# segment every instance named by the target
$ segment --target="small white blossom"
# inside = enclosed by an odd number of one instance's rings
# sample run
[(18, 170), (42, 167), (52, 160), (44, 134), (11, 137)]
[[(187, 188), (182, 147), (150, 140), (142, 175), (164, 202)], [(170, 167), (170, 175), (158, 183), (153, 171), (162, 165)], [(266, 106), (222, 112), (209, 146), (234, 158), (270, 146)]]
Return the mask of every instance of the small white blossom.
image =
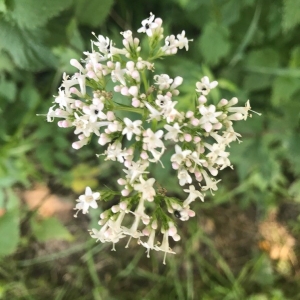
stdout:
[(201, 80), (201, 82), (197, 82), (196, 85), (197, 88), (196, 91), (202, 93), (204, 95), (208, 95), (211, 89), (215, 88), (218, 84), (218, 82), (216, 81), (210, 82), (208, 77), (206, 76), (204, 76)]
[(199, 122), (206, 131), (209, 132), (211, 131), (214, 123), (218, 123), (220, 121), (216, 118), (218, 117), (223, 113), (221, 112), (216, 112), (216, 107), (213, 105), (209, 105), (209, 107), (203, 106), (205, 105), (200, 105), (199, 110), (202, 116), (200, 119), (200, 122)]
[(188, 207), (191, 202), (195, 201), (196, 198), (200, 198), (200, 199), (203, 203), (204, 199), (204, 196), (200, 191), (196, 190), (194, 186), (190, 184), (189, 189), (184, 189), (184, 192), (189, 193), (189, 195), (187, 199), (183, 202), (183, 207)]
[(121, 143), (118, 141), (117, 141), (112, 144), (109, 145), (105, 153), (106, 155), (106, 160), (111, 160), (115, 161), (117, 160), (122, 163), (124, 162), (124, 157), (128, 155), (127, 154), (125, 151), (126, 149), (123, 150), (122, 147)]
[(173, 126), (169, 125), (168, 124), (163, 127), (169, 132), (164, 136), (165, 140), (166, 140), (170, 139), (174, 141), (174, 142), (178, 142), (178, 134), (183, 132), (179, 129), (181, 128), (178, 123), (174, 123), (174, 125)]
[(154, 199), (154, 195), (155, 197), (156, 193), (153, 187), (155, 180), (154, 178), (151, 178), (147, 180), (144, 180), (142, 176), (139, 177), (140, 183), (134, 185), (134, 189), (142, 193), (142, 198), (147, 200), (148, 201), (152, 202)]
[(177, 35), (177, 39), (178, 39), (177, 43), (177, 47), (180, 49), (185, 48), (187, 52), (189, 48), (188, 43), (190, 41), (194, 41), (192, 40), (188, 40), (185, 36), (185, 32), (183, 29), (182, 33)]
[(140, 175), (145, 174), (150, 172), (146, 171), (145, 171), (149, 165), (150, 164), (146, 161), (138, 161), (136, 162), (132, 161), (127, 170), (125, 169), (122, 170), (127, 174), (126, 177), (129, 181), (131, 185)]
[(188, 155), (190, 155), (192, 151), (190, 150), (182, 150), (182, 149), (179, 145), (175, 145), (175, 154), (173, 154), (171, 158), (171, 162), (175, 162), (179, 165), (180, 165), (186, 160)]
[(165, 74), (160, 74), (162, 75), (156, 75), (155, 74), (154, 79), (156, 82), (155, 84), (157, 84), (160, 90), (164, 90), (169, 88), (171, 83), (173, 82), (173, 79), (170, 78), (169, 75)]
[(156, 16), (151, 13), (150, 12), (150, 17), (142, 21), (142, 27), (137, 30), (137, 32), (142, 33), (146, 33), (150, 38), (153, 34), (153, 32), (152, 30), (158, 27), (158, 24), (154, 22), (153, 22), (155, 17)]
[(169, 238), (168, 231), (166, 231), (163, 236), (163, 239), (161, 245), (159, 246), (156, 245), (154, 248), (156, 251), (160, 251), (165, 252), (164, 257), (163, 264), (166, 264), (166, 254), (168, 253), (173, 254), (177, 254), (169, 247), (169, 243), (168, 236)]
[(130, 119), (126, 118), (123, 119), (125, 120), (123, 120), (126, 126), (123, 130), (122, 133), (124, 135), (126, 134), (128, 140), (131, 140), (133, 134), (138, 135), (142, 134), (141, 133), (141, 131), (140, 127), (142, 123), (142, 121), (141, 120), (137, 120), (132, 122)]
[(76, 218), (79, 211), (82, 210), (83, 215), (84, 214), (88, 213), (88, 211), (90, 207), (94, 209), (95, 209), (99, 206), (98, 205), (96, 201), (100, 199), (100, 193), (98, 192), (93, 193), (90, 187), (86, 187), (84, 195), (79, 196), (79, 199), (77, 200), (78, 204), (76, 204), (75, 210), (77, 210), (76, 216)]

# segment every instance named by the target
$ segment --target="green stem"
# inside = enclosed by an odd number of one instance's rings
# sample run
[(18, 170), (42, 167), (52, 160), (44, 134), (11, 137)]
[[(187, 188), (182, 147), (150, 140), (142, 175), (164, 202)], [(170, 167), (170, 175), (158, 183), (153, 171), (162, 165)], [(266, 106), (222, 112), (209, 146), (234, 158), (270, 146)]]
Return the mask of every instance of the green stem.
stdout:
[(146, 93), (148, 91), (149, 87), (146, 76), (145, 71), (144, 69), (142, 73), (142, 78), (145, 91)]
[(157, 127), (157, 120), (155, 119), (153, 120), (152, 121), (151, 128), (153, 132), (155, 132)]
[(144, 110), (141, 108), (136, 108), (127, 106), (115, 105), (114, 105), (113, 109), (116, 110), (123, 111), (134, 112), (142, 115), (144, 114)]

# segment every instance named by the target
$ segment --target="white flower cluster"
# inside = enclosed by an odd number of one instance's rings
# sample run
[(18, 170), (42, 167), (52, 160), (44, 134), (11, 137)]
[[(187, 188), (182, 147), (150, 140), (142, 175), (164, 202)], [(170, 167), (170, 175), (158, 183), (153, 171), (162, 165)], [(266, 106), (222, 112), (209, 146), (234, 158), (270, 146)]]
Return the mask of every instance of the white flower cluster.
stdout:
[[(98, 208), (96, 200), (106, 200), (119, 194), (120, 202), (101, 214), (99, 222), (101, 229), (91, 229), (91, 236), (100, 242), (113, 242), (113, 250), (120, 239), (127, 237), (137, 239), (138, 243), (147, 249), (148, 257), (150, 250), (162, 251), (166, 253), (174, 253), (169, 246), (169, 237), (176, 241), (180, 239), (174, 223), (174, 216), (185, 222), (196, 213), (190, 209), (190, 204), (198, 198), (204, 202), (205, 190), (216, 191), (219, 180), (215, 179), (219, 171), (231, 165), (227, 148), (231, 142), (238, 140), (239, 134), (233, 130), (233, 121), (246, 120), (250, 109), (249, 101), (242, 107), (235, 107), (238, 101), (237, 97), (230, 100), (221, 99), (217, 105), (209, 104), (207, 98), (211, 90), (217, 86), (217, 81), (211, 81), (206, 76), (196, 83), (194, 102), (190, 104), (190, 110), (183, 112), (176, 110), (179, 92), (178, 87), (183, 83), (183, 78), (179, 76), (172, 78), (166, 74), (153, 75), (155, 59), (175, 54), (179, 48), (188, 50), (189, 42), (184, 31), (176, 36), (171, 35), (164, 38), (161, 19), (150, 13), (150, 17), (142, 22), (142, 27), (137, 31), (147, 35), (149, 46), (147, 59), (142, 58), (140, 40), (133, 37), (131, 31), (122, 32), (123, 40), (123, 47), (118, 49), (108, 37), (100, 35), (92, 43), (92, 52), (84, 52), (86, 58), (80, 62), (72, 58), (71, 63), (78, 71), (71, 77), (64, 74), (62, 84), (53, 105), (49, 110), (47, 117), (48, 121), (59, 118), (58, 127), (74, 127), (74, 132), (79, 138), (72, 145), (74, 149), (79, 149), (88, 143), (94, 134), (98, 137), (98, 142), (104, 149), (105, 160), (117, 161), (123, 165), (124, 176), (117, 181), (122, 188), (121, 192), (98, 191), (94, 193), (87, 186), (85, 195), (81, 195), (75, 208), (77, 212), (87, 213), (89, 208)], [(160, 160), (167, 147), (174, 147), (170, 162), (177, 175), (179, 184), (188, 195), (184, 201), (171, 197), (167, 197), (164, 189), (156, 185), (149, 172), (149, 164), (158, 164), (164, 167)], [(120, 118), (117, 111), (135, 112), (139, 119), (132, 120), (128, 117)], [(158, 229), (162, 234), (162, 243), (155, 241)], [(114, 91), (108, 91), (107, 82), (114, 83)]]

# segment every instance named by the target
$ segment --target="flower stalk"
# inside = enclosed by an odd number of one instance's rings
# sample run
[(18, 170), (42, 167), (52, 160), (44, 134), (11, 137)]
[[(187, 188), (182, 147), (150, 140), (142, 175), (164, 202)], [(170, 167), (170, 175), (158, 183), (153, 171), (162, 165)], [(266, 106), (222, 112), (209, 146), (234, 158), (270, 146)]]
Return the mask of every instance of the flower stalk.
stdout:
[[(72, 127), (78, 138), (72, 145), (75, 150), (85, 147), (94, 135), (98, 138), (99, 148), (106, 160), (110, 160), (123, 165), (123, 174), (117, 181), (120, 186), (120, 191), (100, 190), (94, 193), (88, 186), (84, 195), (79, 196), (75, 209), (85, 214), (98, 207), (97, 201), (109, 201), (118, 196), (120, 202), (101, 214), (99, 222), (100, 228), (90, 230), (91, 237), (103, 243), (110, 242), (113, 250), (121, 239), (128, 238), (127, 246), (134, 239), (145, 248), (148, 258), (151, 250), (164, 251), (164, 264), (167, 253), (175, 254), (169, 245), (170, 236), (174, 241), (179, 241), (180, 237), (175, 226), (176, 220), (186, 221), (195, 216), (195, 212), (190, 208), (194, 201), (204, 201), (206, 191), (214, 192), (218, 190), (219, 180), (215, 179), (220, 170), (231, 166), (228, 149), (231, 142), (239, 140), (240, 134), (233, 130), (234, 121), (246, 120), (251, 108), (248, 100), (245, 106), (237, 107), (238, 99), (234, 97), (230, 100), (221, 99), (216, 106), (209, 102), (209, 92), (219, 84), (205, 76), (195, 83), (195, 88), (191, 93), (197, 95), (196, 100), (192, 99), (187, 112), (178, 111), (176, 106), (180, 99), (178, 90), (184, 79), (180, 76), (172, 78), (167, 74), (156, 74), (154, 61), (159, 58), (174, 55), (181, 49), (189, 50), (189, 41), (182, 30), (180, 34), (164, 37), (161, 19), (150, 14), (149, 18), (142, 21), (142, 27), (138, 29), (138, 33), (147, 35), (149, 46), (149, 55), (144, 56), (138, 39), (129, 30), (121, 33), (123, 48), (116, 48), (112, 40), (101, 35), (95, 36), (97, 41), (92, 41), (92, 52), (84, 52), (85, 58), (80, 61), (71, 60), (71, 64), (78, 70), (71, 78), (64, 73), (62, 84), (47, 115), (47, 119), (50, 123), (56, 118), (60, 119), (57, 125), (64, 128)], [(168, 147), (173, 147), (173, 153), (169, 162), (177, 175), (179, 184), (188, 197), (184, 200), (166, 196), (167, 191), (151, 176), (149, 169), (151, 164), (164, 167), (161, 159)], [(119, 111), (138, 113), (140, 119), (130, 120), (129, 115), (120, 117)], [(108, 90), (107, 83), (112, 81), (114, 85), (113, 90)]]

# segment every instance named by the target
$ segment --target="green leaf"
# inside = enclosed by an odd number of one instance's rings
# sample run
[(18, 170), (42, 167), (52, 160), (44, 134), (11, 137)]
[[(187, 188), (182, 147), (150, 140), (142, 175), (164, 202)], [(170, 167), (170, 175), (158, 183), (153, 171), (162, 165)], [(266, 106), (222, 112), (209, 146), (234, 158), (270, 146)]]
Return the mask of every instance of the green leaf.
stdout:
[[(247, 56), (245, 60), (245, 66), (247, 70), (253, 70), (253, 68), (257, 67), (276, 68), (279, 64), (279, 56), (277, 52), (271, 48), (263, 48), (265, 49), (254, 50), (250, 52)], [(270, 75), (266, 74), (255, 74), (251, 73), (251, 74), (245, 76), (244, 81), (244, 89), (252, 91), (261, 90), (270, 86), (272, 82)]]
[(92, 27), (96, 27), (101, 25), (105, 20), (109, 13), (112, 6), (114, 2), (114, 0), (104, 0), (106, 1), (92, 0), (87, 1), (85, 0), (77, 0), (76, 3), (76, 15), (77, 19), (80, 24), (87, 25)]
[(239, 20), (240, 16), (240, 11), (242, 6), (242, 2), (239, 0), (229, 0), (228, 2), (221, 6), (222, 22), (225, 26), (228, 26), (234, 23)]
[(12, 62), (10, 58), (7, 54), (2, 51), (0, 51), (0, 71), (5, 71), (12, 72), (12, 71), (14, 67)]
[(284, 144), (286, 151), (287, 156), (289, 160), (289, 163), (290, 167), (295, 174), (299, 176), (300, 174), (300, 162), (299, 158), (300, 140), (300, 134), (298, 133), (294, 133), (289, 136), (288, 135)]
[(48, 47), (44, 45), (45, 31), (37, 30), (27, 31), (29, 30), (22, 29), (3, 20), (0, 20), (0, 49), (5, 49), (12, 57), (17, 66), (24, 69), (31, 70), (40, 70), (46, 67), (54, 67), (56, 62), (54, 56)]
[(5, 5), (5, 0), (0, 0), (0, 12), (1, 12), (5, 13), (7, 10), (6, 3)]
[(68, 26), (67, 27), (67, 35), (69, 39), (70, 43), (70, 45), (82, 52), (84, 51), (84, 42), (80, 34), (77, 23), (75, 19), (72, 19)]
[(264, 49), (255, 50), (251, 51), (247, 56), (245, 60), (245, 66), (248, 67), (262, 66), (265, 67), (272, 67), (274, 68), (279, 66), (279, 56), (278, 52), (271, 48), (262, 48)]
[(0, 97), (2, 97), (6, 99), (11, 102), (15, 101), (17, 89), (16, 87), (16, 83), (12, 81), (0, 80)]
[(31, 226), (33, 233), (35, 237), (39, 242), (43, 242), (54, 239), (71, 241), (74, 238), (71, 234), (61, 222), (57, 219), (53, 217), (52, 217), (45, 219), (41, 220), (37, 220), (34, 218), (31, 219)]
[(300, 47), (298, 46), (297, 46), (293, 48), (291, 53), (291, 57), (289, 63), (289, 67), (292, 68), (300, 68)]
[(38, 4), (36, 0), (24, 0), (20, 1), (16, 0), (11, 0), (10, 7), (11, 11), (10, 12), (11, 17), (14, 19), (21, 28), (33, 29), (42, 27), (46, 24), (48, 20), (55, 16), (57, 16), (60, 12), (64, 10), (70, 6), (73, 0), (63, 0), (65, 1), (57, 0), (38, 0)]
[(285, 31), (291, 30), (292, 29), (297, 25), (300, 23), (300, 0), (284, 0), (283, 3), (283, 9), (282, 26)]
[(21, 91), (20, 95), (20, 99), (27, 105), (25, 107), (29, 110), (35, 108), (38, 104), (41, 99), (41, 98), (36, 88), (33, 86), (29, 84), (27, 84)]
[(74, 68), (71, 64), (70, 66), (70, 61), (71, 59), (75, 59), (80, 60), (81, 56), (81, 55), (78, 54), (78, 51), (74, 51), (74, 49), (67, 47), (57, 47), (53, 49), (53, 52), (56, 57), (57, 55), (57, 57), (59, 61), (59, 69), (63, 71), (62, 72), (70, 73), (70, 74), (74, 73)]
[(205, 27), (202, 35), (199, 41), (199, 47), (202, 54), (206, 62), (211, 65), (215, 65), (219, 63), (219, 61), (229, 53), (230, 49), (230, 43), (228, 39), (229, 34), (227, 28), (221, 27), (214, 23), (208, 23)]
[(273, 105), (278, 106), (288, 102), (292, 95), (299, 89), (300, 89), (299, 83), (299, 79), (295, 78), (287, 77), (278, 77), (274, 80), (273, 84), (272, 95), (272, 101)]
[(243, 84), (244, 89), (245, 89), (249, 91), (258, 91), (266, 88), (270, 86), (272, 82), (270, 76), (262, 74), (250, 74), (245, 76)]
[(0, 219), (0, 256), (5, 256), (11, 254), (16, 250), (19, 240), (19, 221), (18, 212), (17, 210), (13, 210), (5, 213)]
[(297, 180), (290, 186), (289, 191), (289, 195), (291, 195), (294, 199), (294, 201), (299, 202), (300, 202), (300, 181), (299, 179)]

